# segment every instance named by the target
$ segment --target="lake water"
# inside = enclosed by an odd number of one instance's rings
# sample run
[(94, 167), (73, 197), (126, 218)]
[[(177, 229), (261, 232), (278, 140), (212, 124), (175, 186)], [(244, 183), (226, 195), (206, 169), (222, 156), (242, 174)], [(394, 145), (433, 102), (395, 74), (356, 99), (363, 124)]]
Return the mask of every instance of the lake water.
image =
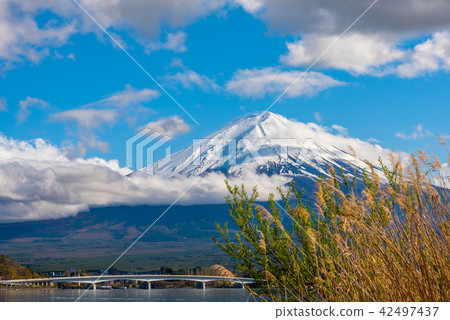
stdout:
[[(237, 302), (254, 301), (249, 292), (244, 289), (208, 289), (204, 290), (198, 289), (153, 289), (149, 290), (141, 289), (130, 289), (126, 290), (90, 290), (86, 292), (80, 301), (103, 302), (178, 302)], [(2, 288), (0, 291), (0, 302), (68, 302), (75, 301), (85, 290), (79, 289), (16, 289)]]

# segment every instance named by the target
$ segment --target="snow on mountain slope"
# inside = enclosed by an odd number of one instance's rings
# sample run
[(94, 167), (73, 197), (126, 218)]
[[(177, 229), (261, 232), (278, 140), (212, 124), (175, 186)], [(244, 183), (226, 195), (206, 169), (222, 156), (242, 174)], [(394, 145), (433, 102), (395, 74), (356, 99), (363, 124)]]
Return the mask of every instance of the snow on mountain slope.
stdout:
[[(379, 156), (384, 157), (386, 150), (377, 145), (332, 133), (330, 129), (311, 123), (303, 123), (287, 119), (280, 115), (267, 112), (261, 114), (241, 117), (203, 139), (194, 141), (192, 145), (138, 172), (168, 176), (179, 175), (190, 176), (205, 175), (211, 172), (221, 172), (228, 176), (239, 176), (249, 172), (264, 173), (268, 175), (283, 175), (295, 177), (315, 177), (327, 174), (329, 166), (336, 168), (344, 167), (347, 172), (351, 173), (355, 165), (358, 169), (367, 168), (365, 159), (377, 165)], [(355, 150), (356, 158), (352, 153), (350, 146)]]

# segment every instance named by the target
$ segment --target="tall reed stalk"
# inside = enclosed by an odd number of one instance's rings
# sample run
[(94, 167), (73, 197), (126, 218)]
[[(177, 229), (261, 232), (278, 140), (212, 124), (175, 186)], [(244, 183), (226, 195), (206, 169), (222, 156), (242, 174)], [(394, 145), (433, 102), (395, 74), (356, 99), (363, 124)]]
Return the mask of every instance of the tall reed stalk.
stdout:
[(381, 162), (378, 170), (368, 163), (370, 169), (350, 177), (342, 171), (338, 173), (330, 169), (329, 177), (318, 180), (315, 200), (312, 204), (304, 200), (303, 196), (292, 183), (286, 192), (279, 189), (282, 201), (276, 202), (270, 194), (268, 210), (255, 203), (259, 196), (256, 187), (249, 195), (243, 187), (227, 185), (230, 194), (227, 198), (231, 217), (239, 229), (230, 232), (227, 224), (217, 227), (222, 239), (213, 238), (219, 247), (238, 261), (239, 270), (258, 281), (257, 289), (251, 289), (261, 300), (276, 301), (448, 301), (450, 297), (450, 196), (449, 192), (450, 178), (445, 176), (443, 167), (438, 158), (420, 151), (410, 157), (407, 164), (392, 154), (388, 165)]

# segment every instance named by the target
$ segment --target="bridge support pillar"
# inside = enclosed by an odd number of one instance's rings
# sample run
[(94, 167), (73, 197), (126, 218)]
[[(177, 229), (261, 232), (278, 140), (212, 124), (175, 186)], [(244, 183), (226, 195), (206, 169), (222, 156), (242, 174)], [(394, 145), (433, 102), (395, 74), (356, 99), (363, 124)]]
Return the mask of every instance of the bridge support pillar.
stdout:
[(151, 282), (147, 282), (147, 288), (150, 292), (151, 288)]
[(206, 288), (206, 286), (204, 282), (198, 282), (197, 284), (197, 288), (200, 289), (205, 290)]
[(96, 290), (96, 283), (93, 283), (92, 286), (92, 290)]

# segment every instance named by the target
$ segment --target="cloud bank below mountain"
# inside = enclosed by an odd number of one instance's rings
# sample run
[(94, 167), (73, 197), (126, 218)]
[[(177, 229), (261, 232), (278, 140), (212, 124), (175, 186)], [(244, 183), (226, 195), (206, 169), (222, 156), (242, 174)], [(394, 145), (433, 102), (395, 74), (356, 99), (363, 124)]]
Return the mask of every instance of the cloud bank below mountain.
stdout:
[[(245, 168), (240, 176), (226, 176), (219, 171), (204, 171), (210, 173), (203, 175), (174, 174), (174, 176), (141, 174), (131, 175), (132, 171), (128, 168), (120, 167), (118, 160), (105, 160), (101, 158), (73, 158), (70, 151), (55, 146), (44, 140), (20, 141), (0, 135), (0, 222), (9, 222), (31, 220), (54, 219), (75, 215), (92, 207), (123, 205), (170, 205), (175, 203), (179, 205), (210, 204), (224, 203), (224, 197), (228, 194), (224, 179), (229, 179), (231, 184), (243, 184), (249, 187), (257, 185), (261, 192), (262, 198), (266, 198), (266, 193), (278, 194), (276, 188), (289, 182), (290, 178), (276, 173), (270, 176), (255, 173), (251, 165)], [(350, 137), (346, 129), (335, 124), (330, 128), (313, 123), (305, 123), (289, 120), (279, 115), (266, 113), (264, 125), (260, 123), (246, 137), (250, 139), (263, 128), (270, 138), (291, 137), (308, 138), (323, 146), (328, 145), (341, 150), (349, 150), (350, 145), (355, 152), (358, 161), (367, 160), (376, 164), (379, 157), (388, 158), (389, 150), (362, 140)], [(236, 129), (236, 140), (247, 128), (254, 128), (252, 124), (256, 115), (240, 118), (228, 125), (230, 130)], [(226, 133), (227, 126), (217, 132)], [(406, 153), (401, 153), (402, 158), (406, 159)], [(180, 160), (186, 162), (189, 155)], [(238, 153), (242, 156), (245, 149)]]
[[(176, 177), (170, 180), (156, 176), (126, 176), (132, 171), (120, 167), (117, 160), (108, 161), (98, 158), (84, 159), (80, 158), (71, 160), (66, 156), (64, 151), (40, 139), (28, 142), (18, 141), (0, 135), (0, 222), (7, 222), (63, 218), (87, 210), (91, 207), (121, 205), (170, 205), (178, 198), (177, 204), (183, 205), (223, 203), (226, 193), (225, 176), (221, 174), (211, 174), (205, 177), (196, 178)], [(257, 181), (266, 191), (275, 192), (275, 187), (287, 183), (287, 178), (258, 176)], [(249, 176), (231, 179), (230, 183), (254, 183)]]

